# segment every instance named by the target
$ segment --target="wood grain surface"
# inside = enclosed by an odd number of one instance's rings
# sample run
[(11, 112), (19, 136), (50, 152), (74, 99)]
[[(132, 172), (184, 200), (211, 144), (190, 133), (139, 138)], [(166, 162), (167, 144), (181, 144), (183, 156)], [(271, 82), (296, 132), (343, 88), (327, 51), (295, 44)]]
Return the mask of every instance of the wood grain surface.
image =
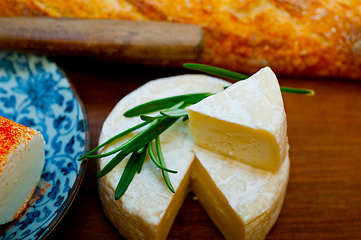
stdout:
[(95, 57), (99, 59), (110, 59), (119, 61), (140, 60), (144, 60), (153, 61), (197, 59), (203, 50), (203, 32), (201, 27), (188, 24), (161, 22), (120, 20), (112, 19), (86, 19), (64, 18), (59, 19), (55, 18), (33, 17), (29, 18), (11, 17), (0, 17), (0, 49), (8, 51), (17, 51), (59, 56), (76, 56)]
[[(283, 94), (288, 121), (288, 132), (290, 145), (291, 171), (285, 202), (278, 220), (266, 239), (361, 239), (361, 82), (338, 79), (315, 79), (299, 78), (295, 79), (279, 77), (280, 84), (285, 86), (309, 88), (314, 89), (316, 94), (312, 97), (290, 94)], [(158, 68), (144, 66), (104, 62), (82, 58), (69, 58), (57, 57), (52, 59), (62, 68), (76, 89), (85, 106), (88, 116), (91, 141), (91, 148), (95, 148), (103, 122), (116, 103), (124, 96), (146, 82), (153, 79), (194, 72), (182, 69)], [(66, 215), (47, 239), (114, 239), (123, 239), (102, 212), (96, 185), (95, 161), (89, 161), (84, 180), (76, 198)], [(197, 201), (193, 199), (193, 194), (189, 193), (170, 231), (168, 239), (224, 239)]]

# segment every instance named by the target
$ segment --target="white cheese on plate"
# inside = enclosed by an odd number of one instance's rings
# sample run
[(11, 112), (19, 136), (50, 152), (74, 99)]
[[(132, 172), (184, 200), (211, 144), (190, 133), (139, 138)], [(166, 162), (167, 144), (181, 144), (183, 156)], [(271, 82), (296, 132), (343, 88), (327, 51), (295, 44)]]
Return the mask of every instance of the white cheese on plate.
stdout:
[[(188, 130), (188, 122), (179, 121), (161, 135), (161, 144), (167, 168), (177, 170), (178, 174), (169, 174), (176, 193), (172, 194), (165, 185), (161, 172), (150, 160), (147, 156), (141, 173), (136, 175), (124, 195), (118, 200), (114, 200), (114, 192), (128, 159), (124, 160), (108, 174), (98, 180), (99, 191), (104, 212), (123, 236), (128, 239), (166, 239), (175, 217), (189, 190), (193, 189), (205, 209), (227, 239), (247, 239), (254, 237), (261, 239), (266, 235), (276, 220), (282, 205), (286, 189), (289, 170), (289, 161), (288, 156), (279, 170), (273, 173), (244, 164), (195, 146)], [(148, 101), (178, 95), (202, 92), (217, 92), (222, 91), (224, 86), (230, 85), (226, 81), (202, 75), (185, 75), (151, 81), (139, 88), (122, 99), (114, 108), (104, 123), (100, 136), (99, 145), (113, 136), (141, 122), (140, 117), (128, 118), (123, 117), (124, 112), (135, 106)], [(106, 146), (101, 150), (102, 154), (112, 150), (137, 133), (137, 131), (124, 138)], [(111, 160), (112, 155), (99, 160), (98, 165), (100, 170)], [(227, 223), (231, 222), (232, 230), (227, 226), (216, 223), (223, 221)], [(214, 201), (220, 201), (222, 207), (213, 204)], [(227, 213), (227, 218), (222, 212)]]
[(0, 225), (16, 219), (19, 215), (26, 207), (33, 194), (40, 179), (44, 164), (45, 157), (44, 154), (44, 141), (40, 132), (16, 123), (0, 116)]

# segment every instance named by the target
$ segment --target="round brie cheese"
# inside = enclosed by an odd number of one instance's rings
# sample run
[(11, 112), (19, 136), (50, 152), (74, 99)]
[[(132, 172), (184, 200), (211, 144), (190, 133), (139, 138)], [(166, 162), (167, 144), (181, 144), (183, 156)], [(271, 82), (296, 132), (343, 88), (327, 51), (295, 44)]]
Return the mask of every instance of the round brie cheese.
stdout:
[[(152, 162), (147, 154), (141, 173), (136, 175), (125, 193), (119, 200), (115, 200), (114, 195), (115, 190), (129, 157), (125, 159), (106, 175), (98, 180), (98, 185), (102, 206), (106, 215), (123, 236), (128, 239), (166, 239), (173, 222), (188, 192), (192, 189), (209, 215), (226, 239), (260, 239), (264, 238), (278, 218), (285, 196), (289, 172), (289, 158), (287, 154), (278, 171), (272, 172), (254, 167), (238, 161), (207, 150), (195, 145), (188, 129), (189, 122), (178, 121), (160, 136), (161, 144), (167, 168), (177, 170), (177, 174), (169, 174), (171, 182), (175, 190), (175, 194), (171, 193), (163, 181), (162, 172)], [(105, 121), (99, 139), (99, 145), (117, 134), (141, 122), (140, 117), (126, 118), (122, 114), (133, 107), (152, 100), (178, 95), (203, 92), (210, 92), (214, 93), (222, 91), (230, 83), (219, 79), (203, 75), (184, 75), (150, 81), (125, 97), (116, 105)], [(99, 153), (104, 153), (110, 151), (137, 134), (141, 129), (103, 147)], [(98, 160), (98, 166), (100, 171), (114, 156), (109, 156)]]

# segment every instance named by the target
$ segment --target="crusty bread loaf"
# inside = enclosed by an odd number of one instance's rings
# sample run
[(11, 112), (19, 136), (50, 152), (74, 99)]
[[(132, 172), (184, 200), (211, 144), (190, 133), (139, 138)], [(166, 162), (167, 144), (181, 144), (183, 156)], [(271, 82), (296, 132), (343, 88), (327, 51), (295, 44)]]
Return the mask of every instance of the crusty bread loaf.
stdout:
[[(197, 24), (203, 27), (205, 34), (205, 50), (200, 57), (199, 62), (249, 74), (255, 72), (265, 66), (269, 66), (279, 75), (306, 76), (323, 76), (344, 78), (361, 79), (361, 0), (355, 0), (225, 0), (166, 0), (59, 0), (55, 1), (47, 0), (1, 0), (0, 5), (0, 16), (40, 16), (63, 17), (92, 18), (109, 18), (164, 21)], [(161, 64), (175, 64), (166, 61)]]

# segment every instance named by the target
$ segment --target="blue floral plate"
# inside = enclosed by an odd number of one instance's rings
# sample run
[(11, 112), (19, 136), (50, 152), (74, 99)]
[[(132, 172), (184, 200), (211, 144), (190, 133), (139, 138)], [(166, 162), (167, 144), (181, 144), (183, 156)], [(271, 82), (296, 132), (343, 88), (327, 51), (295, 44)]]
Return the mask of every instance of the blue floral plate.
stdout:
[(78, 162), (78, 158), (88, 151), (89, 146), (87, 117), (82, 103), (64, 74), (55, 64), (43, 56), (0, 51), (0, 115), (40, 131), (45, 139), (45, 164), (41, 178), (36, 191), (27, 208), (20, 218), (10, 223), (0, 226), (0, 240), (21, 239), (44, 239), (54, 228), (64, 215), (74, 199), (82, 181), (86, 167), (86, 161)]

